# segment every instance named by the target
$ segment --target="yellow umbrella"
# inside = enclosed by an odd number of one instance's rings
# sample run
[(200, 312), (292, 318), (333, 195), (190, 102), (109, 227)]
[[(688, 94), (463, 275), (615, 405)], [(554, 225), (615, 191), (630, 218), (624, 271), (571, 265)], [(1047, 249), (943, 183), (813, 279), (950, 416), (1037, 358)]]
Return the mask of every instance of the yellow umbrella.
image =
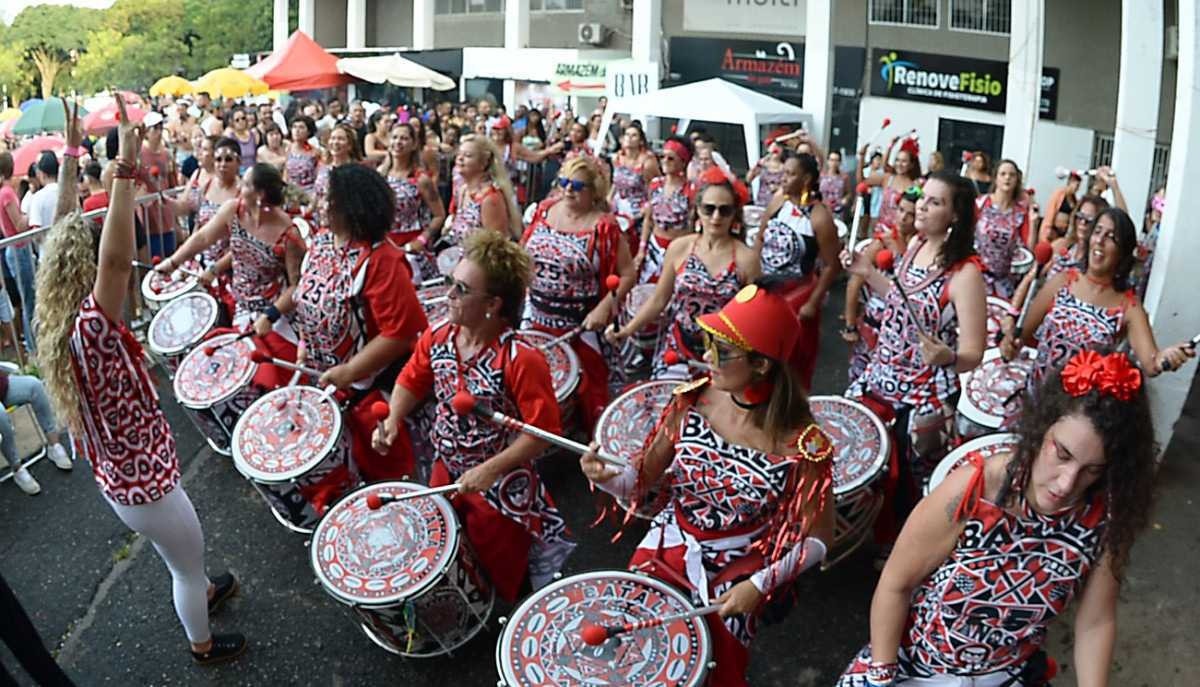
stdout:
[(193, 85), (187, 80), (179, 76), (171, 75), (160, 79), (153, 84), (149, 90), (150, 96), (157, 96), (168, 95), (177, 96), (194, 93)]
[(237, 98), (249, 95), (260, 95), (266, 93), (269, 89), (267, 84), (239, 70), (231, 68), (220, 68), (209, 72), (193, 83), (194, 92), (207, 92), (211, 97)]
[(20, 109), (11, 107), (0, 111), (0, 122), (2, 122), (18, 118), (22, 115), (22, 111)]

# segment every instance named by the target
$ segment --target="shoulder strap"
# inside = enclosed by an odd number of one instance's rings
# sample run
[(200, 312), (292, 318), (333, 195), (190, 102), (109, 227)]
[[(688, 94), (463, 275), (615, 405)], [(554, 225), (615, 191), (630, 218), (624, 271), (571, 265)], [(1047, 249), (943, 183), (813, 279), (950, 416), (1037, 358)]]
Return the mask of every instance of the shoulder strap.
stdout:
[(984, 460), (978, 452), (968, 454), (967, 459), (973, 467), (974, 471), (962, 498), (956, 507), (954, 515), (954, 520), (959, 521), (974, 516), (985, 494), (986, 480), (986, 472)]

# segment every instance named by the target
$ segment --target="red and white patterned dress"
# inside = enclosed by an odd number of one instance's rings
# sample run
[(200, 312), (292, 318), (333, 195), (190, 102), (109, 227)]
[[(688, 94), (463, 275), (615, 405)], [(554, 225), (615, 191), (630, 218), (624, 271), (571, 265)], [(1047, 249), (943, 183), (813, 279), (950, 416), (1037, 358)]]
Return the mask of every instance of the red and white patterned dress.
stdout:
[[(455, 342), (460, 327), (448, 322), (423, 334), (397, 382), (420, 400), (431, 396), (433, 420), (429, 438), (436, 458), (430, 482), (434, 486), (452, 483), (468, 470), (492, 458), (515, 441), (521, 433), (500, 427), (475, 415), (460, 416), (451, 407), (451, 398), (461, 389), (467, 389), (482, 405), (552, 432), (561, 432), (559, 411), (546, 358), (509, 328), (467, 360), (460, 359)], [(551, 580), (575, 545), (567, 539), (565, 523), (531, 463), (510, 470), (484, 493), (456, 496), (453, 501), (481, 563), (503, 597), (514, 601), (527, 572), (536, 588)]]
[(70, 350), (81, 403), (83, 430), (77, 437), (81, 453), (91, 462), (94, 479), (102, 492), (112, 502), (125, 506), (141, 505), (157, 501), (178, 486), (180, 478), (175, 441), (169, 425), (159, 406), (158, 394), (146, 367), (143, 349), (123, 323), (112, 321), (97, 304), (93, 295), (89, 294), (82, 303), (70, 339)]
[(993, 204), (992, 196), (989, 194), (976, 198), (975, 248), (983, 264), (983, 276), (990, 294), (1007, 300), (1011, 299), (1016, 286), (1012, 273), (1012, 265), (1014, 254), (1028, 232), (1028, 204), (1024, 201), (1015, 202), (1006, 211)]
[(894, 177), (888, 176), (882, 185), (877, 223), (893, 229), (898, 226), (899, 203), (904, 192), (894, 188), (890, 185)]
[(652, 379), (670, 377), (675, 372), (664, 363), (664, 354), (671, 349), (683, 359), (700, 359), (702, 355), (700, 328), (694, 320), (700, 315), (717, 311), (736, 295), (743, 285), (734, 259), (723, 270), (714, 276), (696, 253), (694, 247), (676, 272), (673, 295), (665, 313), (667, 325), (666, 334), (660, 336), (653, 362)]
[(784, 170), (782, 163), (778, 168), (773, 171), (761, 160), (757, 165), (759, 172), (757, 178), (759, 182), (755, 199), (755, 204), (762, 207), (766, 207), (780, 187), (782, 183)]
[(648, 197), (648, 190), (647, 183), (643, 174), (643, 163), (637, 162), (632, 165), (622, 164), (620, 155), (613, 158), (612, 185), (612, 205), (615, 213), (622, 214), (634, 220), (635, 224), (640, 221), (643, 207)]
[(421, 193), (419, 183), (421, 174), (415, 171), (405, 178), (389, 176), (385, 178), (395, 197), (395, 220), (389, 237), (395, 244), (402, 247), (417, 238), (429, 224), (432, 217)]
[[(986, 499), (979, 499), (966, 517), (964, 528), (951, 555), (914, 591), (908, 623), (899, 650), (899, 678), (950, 675), (980, 679), (979, 684), (1024, 684), (1003, 682), (1016, 674), (1045, 641), (1047, 627), (1083, 588), (1100, 555), (1105, 508), (1101, 498), (1052, 516), (1036, 513), (1022, 495), (1017, 495), (1014, 513)], [(863, 687), (871, 653), (869, 645), (860, 652), (837, 683), (838, 687)], [(978, 479), (982, 479), (983, 459), (977, 454), (970, 456)]]
[(1035, 333), (1038, 344), (1038, 356), (1028, 380), (1029, 389), (1035, 393), (1051, 370), (1060, 369), (1071, 356), (1084, 349), (1099, 350), (1115, 348), (1125, 334), (1126, 309), (1136, 302), (1136, 296), (1132, 290), (1125, 292), (1121, 306), (1109, 308), (1085, 302), (1071, 292), (1071, 287), (1080, 278), (1080, 271), (1071, 268), (1067, 273), (1066, 282), (1055, 296), (1053, 303)]
[(290, 226), (270, 245), (242, 226), (241, 207), (230, 221), (229, 242), (233, 257), (230, 290), (235, 299), (236, 309), (233, 318), (234, 326), (240, 328), (251, 322), (271, 305), (285, 286), (287, 274), (283, 250), (289, 240)]
[(1083, 255), (1081, 250), (1077, 253), (1074, 247), (1067, 246), (1061, 250), (1056, 251), (1046, 269), (1044, 280), (1048, 281), (1058, 274), (1073, 269), (1082, 270), (1085, 268)]
[[(200, 192), (195, 219), (195, 226), (197, 231), (216, 215), (222, 204), (211, 201), (208, 197), (209, 191), (216, 177), (210, 177)], [(202, 252), (199, 257), (205, 267), (213, 265), (229, 251), (229, 241), (227, 237), (221, 237)]]
[(452, 199), (452, 205), (449, 212), (453, 214), (453, 220), (450, 226), (449, 241), (454, 245), (460, 245), (467, 236), (474, 231), (482, 228), (482, 206), (486, 198), (494, 194), (499, 195), (501, 200), (505, 200), (501, 191), (495, 184), (489, 183), (476, 193), (470, 193), (465, 184), (461, 185), (459, 190)]
[(657, 283), (665, 258), (666, 250), (672, 239), (668, 236), (659, 236), (660, 232), (664, 234), (677, 234), (687, 229), (690, 218), (691, 188), (685, 177), (682, 187), (673, 191), (666, 188), (666, 177), (656, 177), (650, 184), (648, 201), (656, 228), (644, 249), (645, 255), (639, 275), (638, 283)]
[(285, 165), (288, 182), (297, 186), (306, 194), (313, 194), (317, 177), (318, 155), (310, 153), (296, 153), (289, 149)]

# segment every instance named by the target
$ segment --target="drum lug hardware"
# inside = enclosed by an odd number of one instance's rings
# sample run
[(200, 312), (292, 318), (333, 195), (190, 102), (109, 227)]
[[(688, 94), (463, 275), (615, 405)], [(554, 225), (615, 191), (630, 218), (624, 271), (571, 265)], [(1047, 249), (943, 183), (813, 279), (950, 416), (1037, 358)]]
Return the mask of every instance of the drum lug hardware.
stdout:
[(498, 619), (498, 624), (502, 626), (506, 624), (508, 620), (508, 616), (500, 616)]
[(555, 571), (557, 572), (553, 573), (552, 579), (556, 581), (562, 579), (563, 575), (564, 574), (560, 571)]

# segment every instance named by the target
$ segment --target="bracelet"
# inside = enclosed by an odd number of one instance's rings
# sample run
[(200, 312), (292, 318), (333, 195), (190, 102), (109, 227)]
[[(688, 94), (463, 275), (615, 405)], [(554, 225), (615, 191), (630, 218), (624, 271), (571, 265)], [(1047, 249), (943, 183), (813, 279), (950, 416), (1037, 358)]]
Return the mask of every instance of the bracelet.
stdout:
[(80, 146), (69, 146), (64, 148), (62, 155), (77, 158), (81, 158), (84, 149)]
[(420, 234), (415, 240), (416, 242), (420, 243), (422, 247), (427, 247), (428, 243), (428, 238), (424, 234)]
[(890, 685), (898, 675), (898, 662), (895, 661), (886, 663), (872, 660), (868, 666), (867, 675), (867, 680), (872, 684)]
[(857, 327), (852, 325), (848, 325), (843, 328), (843, 333), (849, 334), (853, 334), (857, 333)]
[(114, 168), (114, 179), (122, 179), (131, 180), (135, 178), (136, 168), (132, 162), (121, 159), (113, 160)]
[(275, 324), (281, 317), (281, 313), (277, 307), (273, 303), (266, 308), (264, 314), (271, 324)]

